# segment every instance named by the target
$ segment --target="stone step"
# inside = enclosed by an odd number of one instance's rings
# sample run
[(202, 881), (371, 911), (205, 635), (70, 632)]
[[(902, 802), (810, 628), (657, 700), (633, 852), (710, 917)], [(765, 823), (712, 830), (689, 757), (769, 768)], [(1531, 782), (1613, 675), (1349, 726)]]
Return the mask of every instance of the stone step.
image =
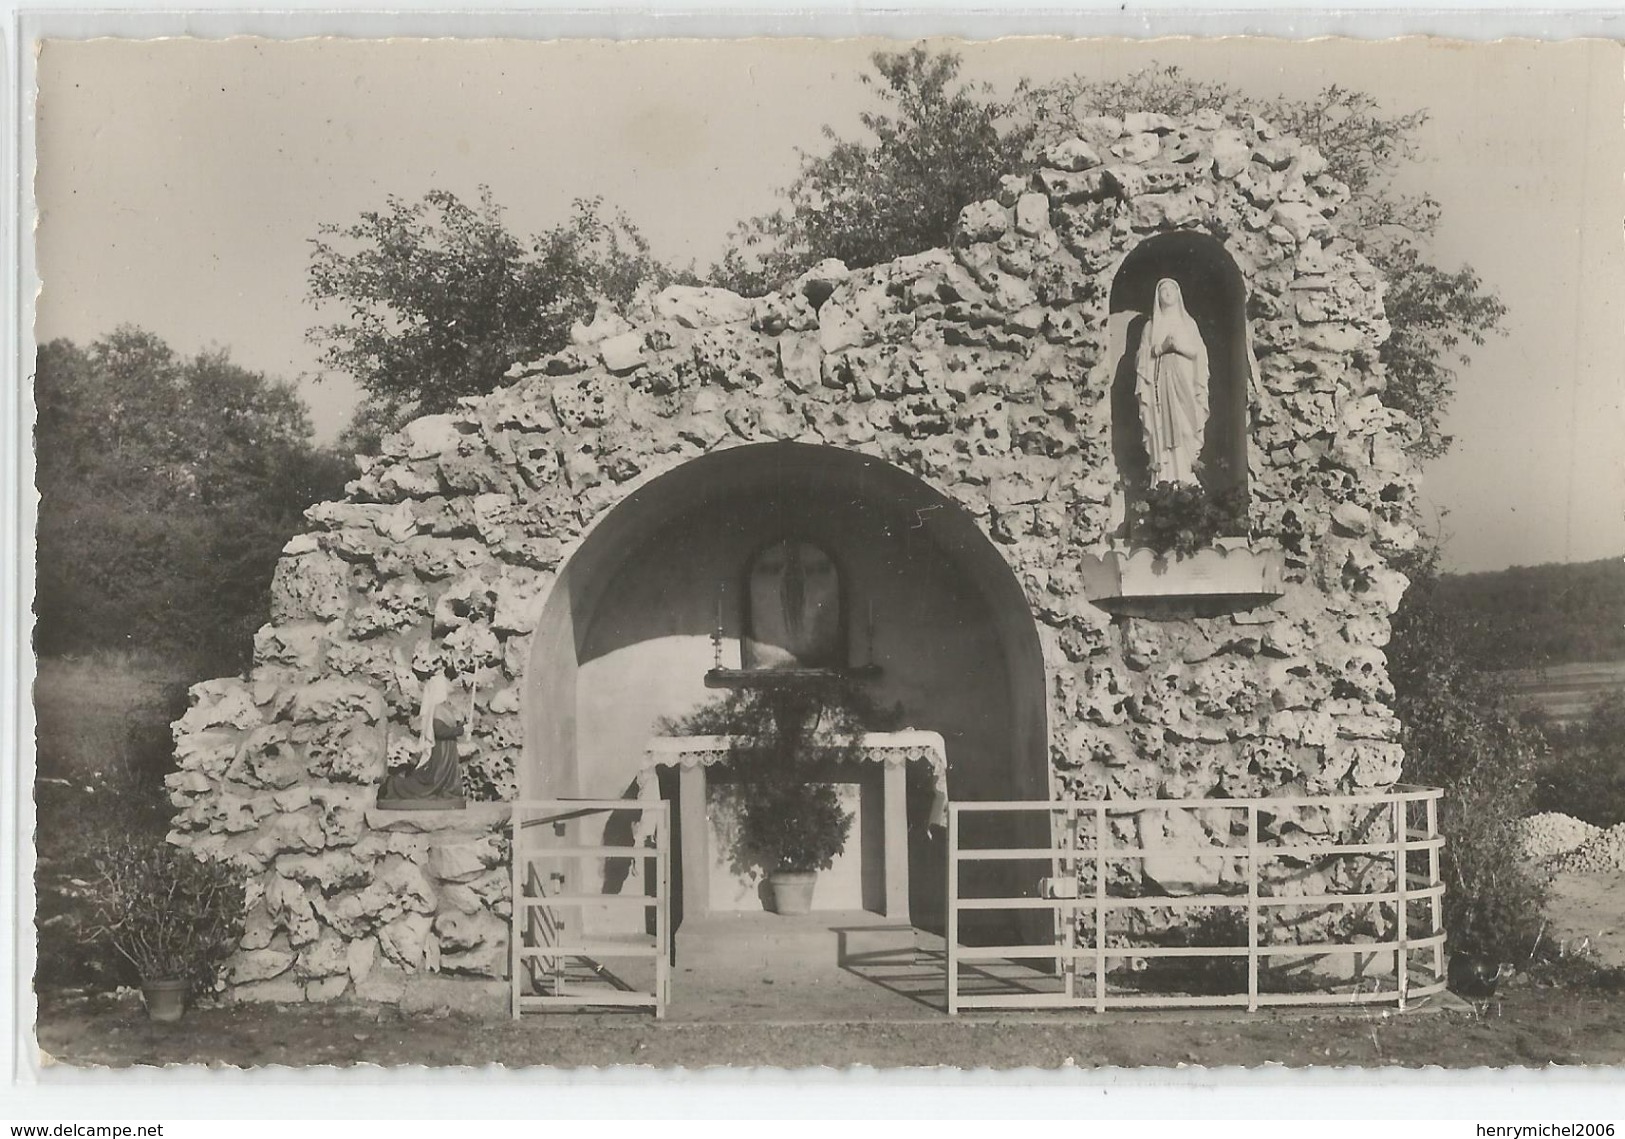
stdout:
[(714, 915), (682, 924), (675, 936), (675, 951), (678, 965), (703, 961), (708, 969), (726, 965), (743, 969), (758, 969), (774, 961), (799, 960), (839, 965), (858, 961), (913, 960), (919, 945), (920, 932), (906, 924), (865, 912), (827, 911), (795, 916), (755, 913)]

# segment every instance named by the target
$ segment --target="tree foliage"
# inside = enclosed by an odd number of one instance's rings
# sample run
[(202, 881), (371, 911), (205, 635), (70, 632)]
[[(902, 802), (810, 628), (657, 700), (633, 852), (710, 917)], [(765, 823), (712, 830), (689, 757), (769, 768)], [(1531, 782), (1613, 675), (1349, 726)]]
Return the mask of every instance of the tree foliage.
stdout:
[(1444, 576), (1438, 584), (1440, 599), (1459, 612), (1462, 628), (1460, 651), (1484, 670), (1517, 669), (1578, 662), (1625, 660), (1625, 559), (1609, 558), (1590, 562), (1518, 566), (1498, 571)]
[(36, 648), (48, 655), (117, 647), (160, 648), (219, 664), (240, 664), (267, 612), (269, 578), (282, 545), (302, 526), (302, 512), (310, 503), (340, 494), (349, 467), (311, 444), (308, 414), (292, 385), (236, 366), (221, 349), (181, 359), (156, 335), (123, 326), (86, 347), (61, 339), (40, 347), (35, 378), (37, 486), (40, 492)]
[(786, 206), (743, 223), (734, 235), (733, 247), (712, 275), (720, 282), (746, 293), (764, 292), (826, 258), (835, 258), (856, 269), (949, 243), (962, 206), (994, 195), (1000, 177), (1022, 167), (1032, 127), (1010, 120), (1016, 105), (993, 97), (990, 86), (959, 83), (960, 58), (952, 53), (932, 53), (919, 46), (903, 52), (878, 52), (870, 56), (876, 73), (859, 77), (875, 90), (885, 110), (862, 113), (859, 121), (873, 137), (870, 141), (843, 140), (827, 124), (823, 132), (830, 145), (826, 154), (801, 153), (801, 171), (781, 193)]
[(1584, 719), (1575, 724), (1549, 726), (1544, 729), (1551, 745), (1552, 759), (1537, 773), (1532, 806), (1539, 811), (1557, 811), (1605, 828), (1625, 822), (1625, 688), (1599, 694)]
[(358, 450), (375, 450), (377, 438), (413, 417), (448, 410), (461, 397), (487, 393), (501, 385), (510, 366), (565, 348), (573, 322), (591, 316), (600, 297), (625, 309), (641, 286), (663, 284), (671, 274), (650, 255), (645, 239), (622, 214), (607, 214), (602, 199), (576, 200), (569, 219), (525, 240), (510, 232), (487, 186), (474, 205), (449, 192), (435, 189), (415, 203), (391, 195), (382, 210), (368, 211), (350, 225), (323, 224), (314, 242), (308, 276), (310, 298), (318, 307), (336, 311), (337, 319), (311, 329), (310, 339), (321, 348), (324, 367), (352, 375), (367, 394), (343, 441)]
[(949, 244), (957, 214), (965, 205), (995, 195), (1000, 175), (1029, 169), (1043, 146), (1074, 134), (1083, 118), (1148, 110), (1183, 117), (1211, 108), (1239, 121), (1255, 115), (1318, 148), (1353, 196), (1341, 215), (1343, 233), (1367, 255), (1388, 281), (1387, 310), (1393, 333), (1382, 352), (1389, 379), (1384, 401), (1417, 423), (1412, 450), (1422, 458), (1437, 457), (1450, 446), (1441, 426), (1468, 351), (1498, 329), (1506, 309), (1470, 267), (1444, 268), (1430, 261), (1426, 247), (1438, 223), (1439, 204), (1429, 196), (1397, 191), (1393, 176), (1418, 154), (1416, 136), (1426, 121), (1425, 111), (1387, 113), (1373, 96), (1334, 85), (1305, 100), (1249, 94), (1227, 84), (1197, 80), (1175, 67), (1147, 68), (1124, 79), (1106, 80), (1079, 75), (1045, 84), (1021, 84), (1009, 99), (998, 98), (988, 87), (957, 83), (960, 57), (917, 47), (906, 53), (878, 53), (871, 58), (877, 75), (863, 75), (894, 113), (868, 113), (860, 120), (872, 139), (847, 141), (826, 126), (830, 147), (825, 154), (803, 154), (798, 176), (782, 191), (784, 207), (741, 224), (730, 252), (712, 274), (721, 283), (758, 292), (776, 287), (819, 259), (836, 256), (855, 268)]

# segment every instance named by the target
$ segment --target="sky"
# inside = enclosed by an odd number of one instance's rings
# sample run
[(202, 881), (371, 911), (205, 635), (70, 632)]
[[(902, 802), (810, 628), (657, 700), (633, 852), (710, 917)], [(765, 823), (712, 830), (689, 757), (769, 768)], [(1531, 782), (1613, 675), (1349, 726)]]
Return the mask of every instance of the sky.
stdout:
[[(598, 196), (629, 214), (662, 259), (703, 268), (720, 255), (737, 220), (771, 209), (803, 150), (820, 149), (824, 124), (852, 137), (875, 96), (856, 79), (873, 49), (903, 45), (874, 40), (560, 41), (179, 40), (48, 42), (38, 57), (36, 338), (90, 341), (122, 324), (142, 325), (182, 352), (227, 346), (238, 364), (299, 382), (321, 439), (334, 437), (359, 396), (346, 376), (322, 376), (308, 330), (325, 316), (306, 301), (310, 243), (323, 222), (348, 223), (392, 195), (413, 201), (432, 188), (472, 198), (487, 184), (515, 233), (536, 233), (567, 217), (572, 198)], [(1137, 41), (1035, 39), (958, 43), (966, 76), (1007, 92), (1019, 78), (1118, 77), (1163, 63), (1261, 95), (1305, 96), (1331, 83), (1372, 92), (1388, 111), (1429, 111), (1400, 188), (1431, 193), (1444, 209), (1432, 254), (1446, 268), (1469, 262), (1509, 307), (1506, 334), (1475, 350), (1446, 423), (1456, 447), (1429, 466), (1423, 486), (1430, 524), (1446, 533), (1449, 567), (1467, 571), (1625, 555), (1625, 350), (1625, 241), (1622, 47), (1604, 42), (1463, 44), (1433, 40), (1292, 42), (1236, 39)]]

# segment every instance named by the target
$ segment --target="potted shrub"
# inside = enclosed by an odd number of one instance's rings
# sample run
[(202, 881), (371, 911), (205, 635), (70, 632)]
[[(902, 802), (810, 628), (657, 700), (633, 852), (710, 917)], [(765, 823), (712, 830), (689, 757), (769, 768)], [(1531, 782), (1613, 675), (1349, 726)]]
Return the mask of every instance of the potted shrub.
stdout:
[(201, 861), (160, 839), (123, 837), (107, 841), (94, 857), (95, 875), (92, 886), (97, 926), (92, 936), (103, 936), (137, 970), (149, 1016), (155, 1021), (172, 1022), (181, 1018), (190, 992), (210, 989), (241, 938), (245, 895), (243, 873), (226, 863)]
[(814, 781), (813, 763), (857, 760), (864, 730), (885, 730), (899, 714), (880, 715), (852, 677), (802, 677), (730, 692), (680, 720), (662, 725), (674, 735), (724, 735), (731, 739), (730, 765), (737, 781), (730, 788), (738, 821), (732, 851), (735, 867), (760, 869), (767, 877), (770, 910), (782, 915), (808, 913), (818, 871), (829, 869), (847, 842), (854, 816), (841, 806), (834, 786)]
[(740, 842), (767, 873), (771, 911), (784, 916), (809, 913), (818, 871), (828, 869), (845, 845), (854, 816), (841, 808), (834, 788), (826, 783), (809, 783), (774, 775), (744, 779), (739, 786)]

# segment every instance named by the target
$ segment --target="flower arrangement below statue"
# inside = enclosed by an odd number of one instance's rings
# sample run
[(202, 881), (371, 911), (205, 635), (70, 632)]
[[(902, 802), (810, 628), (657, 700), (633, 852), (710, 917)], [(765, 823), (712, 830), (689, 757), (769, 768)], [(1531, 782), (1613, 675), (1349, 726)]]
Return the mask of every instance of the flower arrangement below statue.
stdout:
[(1134, 545), (1146, 548), (1163, 557), (1171, 553), (1177, 558), (1185, 558), (1213, 545), (1218, 537), (1245, 536), (1248, 530), (1247, 496), (1244, 488), (1236, 487), (1215, 496), (1196, 483), (1160, 482), (1149, 489), (1143, 499), (1133, 504), (1129, 529)]

